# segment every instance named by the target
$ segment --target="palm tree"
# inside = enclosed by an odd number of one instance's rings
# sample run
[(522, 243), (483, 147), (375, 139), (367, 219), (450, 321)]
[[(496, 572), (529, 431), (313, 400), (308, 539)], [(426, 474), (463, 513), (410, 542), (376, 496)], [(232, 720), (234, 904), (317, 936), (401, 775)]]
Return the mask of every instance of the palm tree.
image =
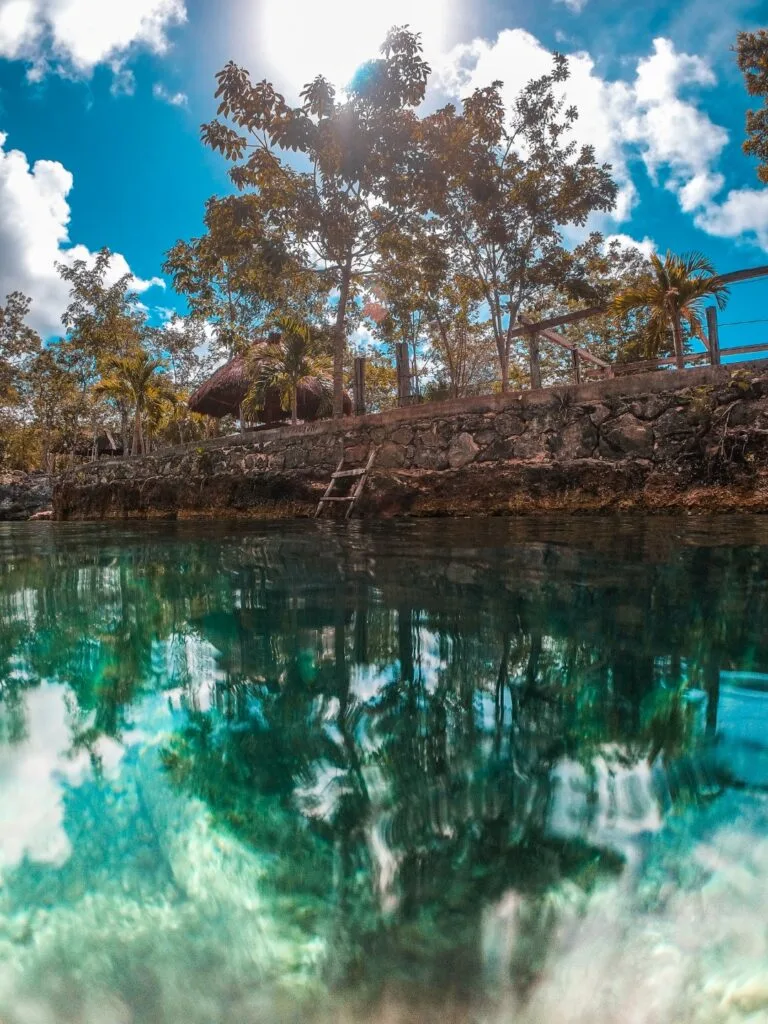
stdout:
[(269, 392), (278, 391), (283, 409), (290, 410), (292, 425), (298, 422), (298, 391), (301, 386), (319, 381), (322, 388), (322, 399), (330, 412), (332, 408), (332, 384), (330, 360), (318, 351), (320, 332), (304, 321), (285, 316), (277, 319), (276, 324), (282, 332), (280, 343), (255, 347), (249, 354), (253, 382), (243, 403), (243, 409), (247, 414), (263, 408)]
[(651, 273), (620, 293), (613, 301), (613, 312), (620, 317), (641, 309), (648, 310), (647, 340), (648, 354), (651, 358), (660, 354), (668, 343), (671, 328), (677, 367), (684, 369), (683, 321), (690, 335), (705, 340), (702, 321), (703, 303), (707, 297), (713, 298), (720, 309), (724, 308), (730, 291), (722, 282), (710, 260), (702, 254), (695, 252), (676, 255), (668, 250), (663, 260), (655, 253), (650, 256)]
[(112, 370), (106, 371), (94, 388), (94, 397), (97, 403), (101, 398), (109, 401), (116, 408), (120, 418), (120, 429), (123, 457), (129, 455), (129, 413), (132, 402), (132, 394), (126, 381)]
[(104, 375), (96, 388), (99, 392), (118, 401), (130, 400), (134, 410), (134, 428), (131, 455), (144, 454), (146, 449), (142, 422), (145, 411), (149, 409), (156, 409), (157, 404), (165, 400), (171, 401), (173, 397), (172, 388), (159, 372), (165, 365), (162, 360), (152, 357), (141, 348), (127, 354), (110, 358), (106, 362)]

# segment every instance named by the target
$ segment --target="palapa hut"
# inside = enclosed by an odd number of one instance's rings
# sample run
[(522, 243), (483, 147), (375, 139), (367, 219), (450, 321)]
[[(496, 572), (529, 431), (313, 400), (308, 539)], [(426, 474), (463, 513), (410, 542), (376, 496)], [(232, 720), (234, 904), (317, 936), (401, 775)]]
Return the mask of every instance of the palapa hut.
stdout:
[[(217, 370), (207, 381), (203, 383), (189, 399), (188, 405), (191, 412), (222, 418), (229, 415), (239, 419), (241, 406), (252, 382), (248, 369), (247, 354), (239, 354)], [(310, 378), (297, 388), (297, 417), (303, 421), (320, 419), (323, 402), (323, 386), (319, 378)], [(290, 412), (283, 409), (278, 390), (267, 392), (265, 405), (258, 415), (258, 422), (272, 424), (290, 418)], [(352, 400), (345, 391), (344, 398), (344, 415), (352, 413)], [(267, 343), (257, 341), (257, 345)], [(272, 337), (269, 342), (274, 344)]]

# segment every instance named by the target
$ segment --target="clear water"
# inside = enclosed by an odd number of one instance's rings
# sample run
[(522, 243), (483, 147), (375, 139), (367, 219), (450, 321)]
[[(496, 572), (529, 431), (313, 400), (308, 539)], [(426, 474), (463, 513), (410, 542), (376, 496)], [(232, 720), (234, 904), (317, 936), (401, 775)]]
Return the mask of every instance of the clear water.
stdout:
[(282, 1022), (542, 1022), (712, 1022), (768, 1020), (768, 520), (727, 518), (715, 520), (553, 520), (240, 527), (12, 525), (0, 527), (0, 1021), (4, 1024), (248, 1024)]

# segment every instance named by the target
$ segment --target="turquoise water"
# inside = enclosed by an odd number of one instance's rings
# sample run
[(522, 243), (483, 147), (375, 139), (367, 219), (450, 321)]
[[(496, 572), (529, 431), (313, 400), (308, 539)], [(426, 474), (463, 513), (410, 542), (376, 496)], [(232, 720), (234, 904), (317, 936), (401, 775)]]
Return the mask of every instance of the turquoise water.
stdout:
[(339, 526), (334, 524), (153, 526), (0, 525), (0, 1022), (4, 1024), (269, 1024), (273, 1022), (545, 1024), (767, 1021), (768, 996), (768, 522), (755, 517), (716, 519), (465, 521)]

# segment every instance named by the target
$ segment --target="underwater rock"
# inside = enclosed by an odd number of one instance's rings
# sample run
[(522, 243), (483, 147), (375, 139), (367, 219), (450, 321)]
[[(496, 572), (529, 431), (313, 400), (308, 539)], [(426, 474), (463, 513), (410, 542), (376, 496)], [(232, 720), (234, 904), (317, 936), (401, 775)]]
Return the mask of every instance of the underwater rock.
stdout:
[(751, 1014), (761, 1010), (768, 1010), (768, 973), (763, 973), (731, 988), (724, 997), (723, 1004), (726, 1008), (734, 1006), (743, 1012)]

